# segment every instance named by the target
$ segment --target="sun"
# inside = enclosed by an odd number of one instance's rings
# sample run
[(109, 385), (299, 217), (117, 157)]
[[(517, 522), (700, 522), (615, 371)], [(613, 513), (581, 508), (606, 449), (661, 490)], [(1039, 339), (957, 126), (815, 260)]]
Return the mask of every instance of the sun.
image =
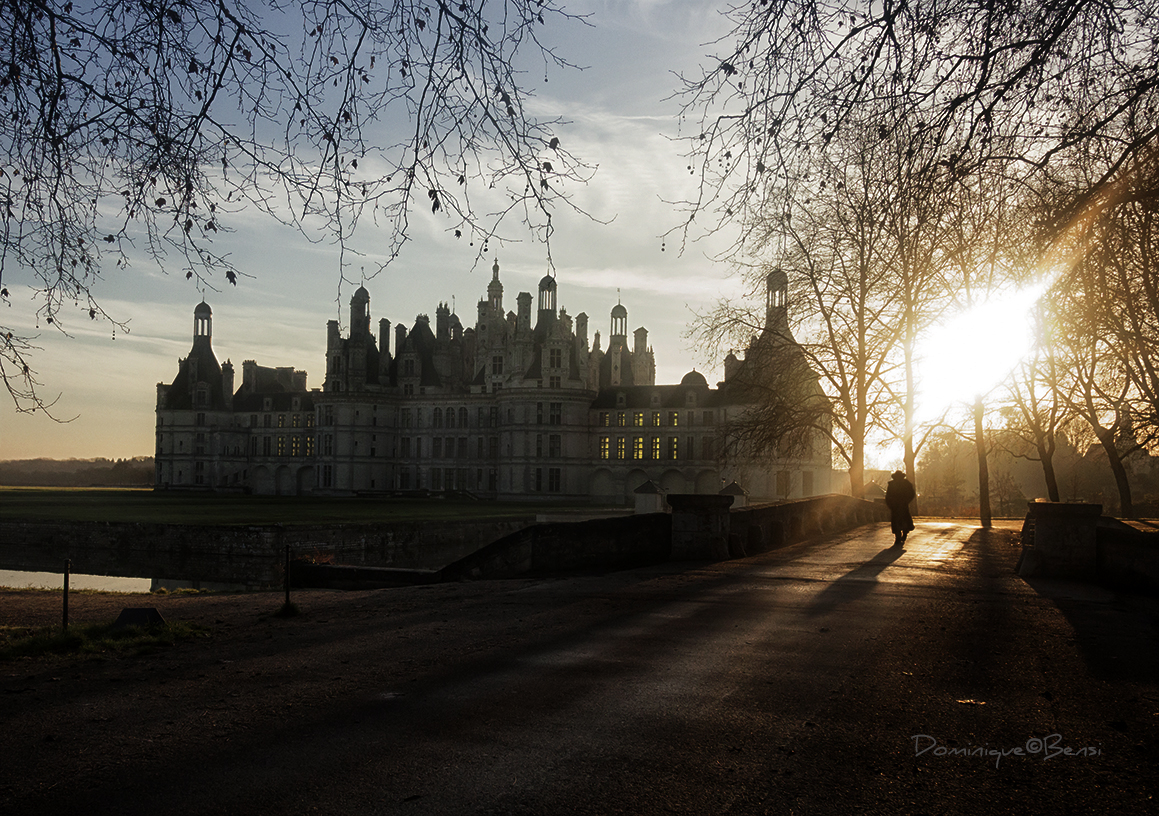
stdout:
[(1002, 382), (1032, 348), (1034, 341), (1032, 319), (1034, 306), (1045, 290), (1045, 285), (1036, 285), (1008, 293), (960, 313), (935, 327), (917, 344), (918, 374), (916, 422), (920, 424), (936, 420), (955, 405), (973, 401), (977, 395), (985, 395)]

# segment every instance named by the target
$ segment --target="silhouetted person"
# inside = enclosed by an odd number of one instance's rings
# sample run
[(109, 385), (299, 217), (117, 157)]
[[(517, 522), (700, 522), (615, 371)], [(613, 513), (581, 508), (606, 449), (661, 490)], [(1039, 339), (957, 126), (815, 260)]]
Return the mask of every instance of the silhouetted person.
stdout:
[(909, 507), (916, 495), (915, 489), (912, 483), (907, 480), (904, 473), (900, 470), (893, 473), (891, 481), (887, 487), (885, 501), (890, 511), (891, 521), (891, 529), (895, 536), (895, 546), (902, 546), (911, 530), (915, 527)]

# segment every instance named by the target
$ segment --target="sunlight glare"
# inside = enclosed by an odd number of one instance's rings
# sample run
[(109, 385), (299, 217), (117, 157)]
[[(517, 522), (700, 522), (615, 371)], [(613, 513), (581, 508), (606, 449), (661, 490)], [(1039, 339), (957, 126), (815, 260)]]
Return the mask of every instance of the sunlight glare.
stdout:
[(1043, 283), (1013, 292), (970, 309), (933, 328), (919, 344), (918, 387), (916, 422), (920, 424), (938, 419), (945, 411), (957, 403), (972, 402), (976, 395), (985, 394), (1001, 383), (1032, 347), (1034, 340), (1032, 323), (1033, 307), (1046, 290), (1048, 284)]

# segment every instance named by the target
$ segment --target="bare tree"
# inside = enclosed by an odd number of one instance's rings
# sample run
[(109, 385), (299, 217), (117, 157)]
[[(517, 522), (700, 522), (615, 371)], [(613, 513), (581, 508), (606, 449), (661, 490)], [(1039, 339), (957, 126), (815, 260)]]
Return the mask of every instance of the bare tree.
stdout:
[[(751, 344), (742, 369), (753, 406), (735, 433), (763, 448), (779, 448), (812, 432), (826, 436), (838, 458), (848, 466), (851, 496), (863, 495), (867, 440), (891, 422), (896, 379), (901, 371), (895, 354), (904, 331), (899, 283), (891, 263), (895, 247), (890, 234), (889, 203), (897, 176), (891, 163), (883, 161), (875, 146), (850, 137), (842, 154), (816, 167), (816, 195), (792, 217), (772, 214), (754, 227), (755, 251), (775, 259), (773, 273), (763, 266), (744, 267), (752, 292), (775, 291), (770, 278), (780, 276), (789, 296), (781, 312), (725, 302), (699, 320), (698, 339), (720, 346), (723, 342), (743, 343), (748, 336), (773, 337), (776, 341)], [(784, 380), (798, 380), (793, 388), (781, 387)]]
[[(557, 0), (508, 0), (488, 5), (482, 0), (372, 0), (354, 5), (334, 0), (190, 0), (62, 2), (58, 0), (0, 0), (0, 297), (11, 307), (10, 287), (25, 279), (34, 290), (36, 322), (63, 330), (69, 309), (119, 325), (101, 306), (94, 287), (100, 276), (139, 255), (175, 266), (207, 287), (236, 282), (240, 273), (211, 243), (241, 208), (256, 207), (318, 240), (327, 237), (343, 247), (360, 220), (371, 217), (386, 230), (388, 259), (395, 258), (409, 235), (410, 216), (418, 206), (447, 216), (447, 236), (473, 242), (482, 254), (504, 219), (514, 216), (539, 240), (550, 240), (553, 208), (567, 200), (565, 184), (586, 178), (587, 170), (568, 153), (557, 134), (558, 120), (538, 121), (528, 110), (530, 76), (518, 70), (540, 62), (544, 72), (567, 64), (540, 38), (548, 26), (574, 19)], [(34, 338), (0, 326), (3, 379), (18, 410), (43, 409), (30, 359)]]
[[(859, 116), (865, 107), (885, 108), (873, 131), (884, 141), (899, 127), (921, 132), (926, 148), (920, 157), (925, 168), (940, 167), (953, 174), (988, 172), (1012, 179), (1037, 173), (1077, 145), (1118, 129), (1137, 110), (1153, 112), (1143, 128), (1119, 145), (1101, 177), (1092, 180), (1092, 194), (1113, 177), (1122, 164), (1154, 142), (1159, 128), (1154, 112), (1159, 86), (1159, 41), (1153, 35), (1159, 0), (1076, 0), (1070, 3), (1026, 0), (998, 3), (961, 3), (842, 0), (822, 5), (808, 0), (735, 4), (726, 13), (733, 26), (701, 75), (687, 77), (682, 89), (690, 162), (701, 182), (688, 204), (685, 231), (694, 224), (750, 223), (807, 187), (816, 155), (831, 150), (843, 131), (865, 127)], [(737, 247), (743, 250), (748, 237), (742, 228)]]
[(1058, 434), (1065, 419), (1064, 407), (1060, 398), (1060, 374), (1053, 348), (1041, 345), (1034, 349), (1012, 378), (1008, 396), (1008, 403), (1002, 410), (1004, 421), (1003, 427), (998, 435), (999, 445), (1013, 456), (1038, 461), (1041, 466), (1049, 500), (1056, 502), (1061, 500), (1054, 459), (1058, 446)]
[(1104, 320), (1100, 306), (1101, 294), (1098, 289), (1103, 270), (1095, 264), (1083, 262), (1076, 271), (1077, 275), (1090, 274), (1082, 285), (1072, 281), (1065, 297), (1056, 294), (1059, 323), (1063, 324), (1060, 343), (1065, 364), (1065, 396), (1069, 409), (1089, 426), (1107, 458), (1119, 495), (1119, 512), (1126, 517), (1133, 516), (1133, 503), (1129, 476), (1125, 463), (1128, 456), (1145, 446), (1139, 436), (1133, 406), (1137, 393)]

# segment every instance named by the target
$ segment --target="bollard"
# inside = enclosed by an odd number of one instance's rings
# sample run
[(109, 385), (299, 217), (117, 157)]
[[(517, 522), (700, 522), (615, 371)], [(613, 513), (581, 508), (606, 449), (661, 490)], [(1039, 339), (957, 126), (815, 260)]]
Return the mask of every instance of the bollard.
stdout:
[(290, 597), (290, 545), (286, 544), (285, 547), (285, 565), (284, 569), (285, 589), (285, 603), (288, 608), (291, 602)]
[(71, 567), (71, 560), (66, 558), (66, 562), (63, 580), (63, 602), (62, 607), (63, 629), (66, 632), (68, 628), (68, 604), (69, 582)]

